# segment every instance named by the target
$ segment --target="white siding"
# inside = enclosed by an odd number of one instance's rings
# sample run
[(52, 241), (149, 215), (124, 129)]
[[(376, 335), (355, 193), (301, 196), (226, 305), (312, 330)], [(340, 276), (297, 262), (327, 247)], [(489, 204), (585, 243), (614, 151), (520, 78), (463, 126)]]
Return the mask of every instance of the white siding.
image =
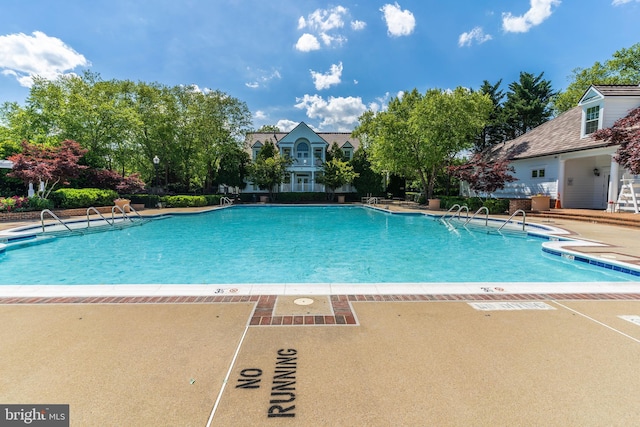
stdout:
[(604, 103), (603, 120), (602, 128), (607, 128), (612, 126), (616, 120), (626, 116), (630, 111), (640, 105), (640, 98), (634, 97), (617, 97), (615, 98), (607, 98)]
[[(516, 169), (514, 175), (518, 180), (507, 184), (504, 189), (495, 192), (495, 197), (508, 198), (527, 198), (533, 195), (540, 194), (544, 194), (555, 198), (557, 194), (557, 184), (559, 163), (557, 159), (551, 156), (542, 158), (519, 160), (514, 161), (510, 164)], [(544, 170), (545, 177), (532, 177), (532, 171)]]

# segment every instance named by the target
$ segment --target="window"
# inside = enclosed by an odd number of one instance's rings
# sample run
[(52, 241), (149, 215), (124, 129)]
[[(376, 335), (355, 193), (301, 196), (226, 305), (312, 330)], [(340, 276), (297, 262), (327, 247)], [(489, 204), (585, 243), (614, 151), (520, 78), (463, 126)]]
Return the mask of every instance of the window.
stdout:
[(343, 154), (345, 159), (347, 160), (351, 160), (352, 158), (352, 153), (351, 149), (343, 149)]
[(534, 178), (544, 178), (545, 176), (545, 169), (533, 169), (531, 173), (531, 177)]
[(298, 144), (297, 149), (297, 155), (298, 159), (305, 159), (309, 158), (309, 146), (306, 142), (302, 142)]
[(587, 109), (586, 113), (585, 128), (585, 136), (594, 132), (598, 129), (599, 117), (599, 113), (600, 107), (596, 106)]

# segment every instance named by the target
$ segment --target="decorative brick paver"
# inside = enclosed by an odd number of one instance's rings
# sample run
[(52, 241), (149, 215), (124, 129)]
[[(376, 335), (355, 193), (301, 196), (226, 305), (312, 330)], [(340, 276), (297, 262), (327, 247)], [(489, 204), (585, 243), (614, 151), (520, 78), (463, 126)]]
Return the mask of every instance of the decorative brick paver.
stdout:
[(129, 296), (122, 297), (106, 296), (72, 297), (8, 297), (0, 298), (0, 305), (83, 304), (184, 304), (252, 302), (256, 305), (249, 321), (249, 326), (328, 326), (359, 325), (351, 304), (353, 302), (415, 302), (428, 301), (432, 302), (443, 301), (505, 301), (576, 300), (640, 300), (640, 293), (567, 293), (519, 294), (481, 293), (479, 294), (425, 294), (395, 295), (334, 295), (330, 296), (333, 315), (273, 315), (278, 296), (274, 295), (228, 296)]

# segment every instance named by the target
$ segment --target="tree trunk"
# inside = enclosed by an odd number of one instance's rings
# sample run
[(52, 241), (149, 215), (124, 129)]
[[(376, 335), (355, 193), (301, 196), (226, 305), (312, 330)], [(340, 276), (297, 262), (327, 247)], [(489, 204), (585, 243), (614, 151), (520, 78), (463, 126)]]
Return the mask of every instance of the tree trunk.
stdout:
[(424, 197), (428, 200), (430, 198), (429, 187), (429, 183), (423, 169), (418, 170), (422, 186), (422, 193)]

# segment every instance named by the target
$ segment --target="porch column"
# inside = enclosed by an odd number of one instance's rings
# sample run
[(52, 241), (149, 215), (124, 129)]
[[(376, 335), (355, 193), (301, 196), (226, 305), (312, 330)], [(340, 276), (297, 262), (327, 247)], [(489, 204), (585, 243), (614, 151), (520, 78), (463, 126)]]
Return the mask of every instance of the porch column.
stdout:
[(614, 159), (614, 155), (612, 155), (610, 167), (609, 185), (608, 192), (608, 202), (617, 202), (618, 198), (619, 190), (619, 165)]
[(312, 192), (316, 191), (315, 190), (315, 172), (313, 169), (311, 172), (310, 190)]
[(566, 160), (560, 158), (559, 163), (558, 178), (556, 194), (556, 198), (560, 201), (560, 205), (564, 207), (564, 202), (563, 197), (565, 193), (564, 188), (565, 178), (565, 174)]

